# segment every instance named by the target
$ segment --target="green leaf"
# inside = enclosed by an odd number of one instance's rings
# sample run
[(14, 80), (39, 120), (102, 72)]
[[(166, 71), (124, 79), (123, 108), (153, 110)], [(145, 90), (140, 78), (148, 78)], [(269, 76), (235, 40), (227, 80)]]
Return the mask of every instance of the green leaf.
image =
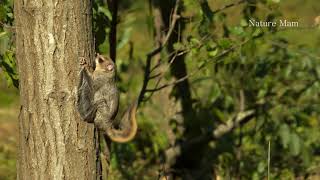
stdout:
[(98, 8), (98, 12), (101, 13), (103, 13), (111, 22), (112, 18), (112, 15), (110, 11), (106, 8), (102, 6), (99, 6)]
[(217, 98), (221, 95), (221, 91), (218, 85), (219, 84), (214, 84), (211, 91), (210, 92), (209, 96), (208, 97), (209, 103), (211, 103), (215, 102)]
[(248, 26), (248, 24), (247, 20), (243, 19), (241, 19), (240, 24), (243, 28), (244, 27)]
[(301, 149), (301, 142), (300, 138), (296, 133), (292, 133), (290, 139), (290, 149), (292, 154), (296, 156), (297, 155), (300, 153)]
[(289, 78), (291, 74), (292, 70), (292, 66), (290, 65), (288, 65), (284, 70), (284, 76), (285, 78)]
[(208, 52), (208, 56), (211, 57), (215, 57), (218, 53), (218, 49), (217, 48), (213, 50)]
[(262, 35), (263, 33), (263, 32), (260, 28), (256, 28), (258, 29), (255, 29), (252, 35), (254, 37), (258, 37)]
[(219, 39), (218, 44), (221, 48), (226, 49), (232, 46), (232, 41), (228, 39), (225, 38), (220, 40)]
[(10, 40), (10, 33), (5, 31), (4, 31), (0, 33), (0, 53), (1, 55), (5, 54), (5, 53), (8, 49), (9, 44)]
[(4, 31), (0, 33), (0, 39), (4, 37), (8, 36), (8, 32)]
[(9, 18), (13, 18), (13, 13), (7, 13), (7, 15)]
[(256, 126), (256, 130), (260, 130), (258, 129), (262, 128), (263, 124), (264, 126), (265, 120), (262, 116), (261, 118), (257, 118)]
[(290, 130), (288, 125), (286, 124), (282, 124), (279, 129), (279, 134), (281, 139), (282, 145), (286, 148), (288, 148), (288, 144), (289, 146), (291, 136), (290, 135)]
[(127, 27), (124, 31), (123, 35), (122, 35), (120, 40), (118, 44), (117, 45), (117, 49), (120, 49), (125, 46), (128, 42), (131, 36), (132, 29), (130, 26), (128, 29)]
[(190, 39), (191, 46), (192, 45), (199, 45), (201, 43), (198, 39), (193, 37), (193, 38)]
[(213, 110), (213, 114), (214, 114), (220, 119), (218, 120), (225, 121), (225, 115), (222, 111), (217, 108), (213, 108), (212, 112)]
[(7, 82), (7, 86), (10, 87), (14, 84), (13, 83), (12, 79), (11, 79), (9, 74), (5, 71), (4, 74), (5, 78)]
[(206, 61), (205, 61), (201, 60), (203, 61), (198, 61), (197, 65), (198, 63), (197, 67), (199, 68), (202, 68), (206, 63)]
[(318, 66), (315, 68), (317, 75), (318, 76), (320, 76), (320, 66)]
[(176, 44), (175, 42), (173, 46), (176, 51), (183, 50), (184, 49), (184, 45), (180, 42), (176, 42)]
[(262, 178), (260, 178), (258, 173), (256, 172), (255, 171), (252, 175), (252, 180), (260, 180)]
[(266, 169), (266, 163), (264, 161), (260, 161), (258, 165), (257, 171), (260, 173), (263, 173)]
[(268, 3), (280, 3), (280, 0), (268, 0)]
[(243, 27), (237, 26), (236, 27), (230, 28), (230, 32), (233, 34), (238, 35), (243, 35), (244, 34), (244, 30)]
[(268, 90), (264, 89), (260, 89), (257, 96), (258, 99), (264, 98), (268, 92)]

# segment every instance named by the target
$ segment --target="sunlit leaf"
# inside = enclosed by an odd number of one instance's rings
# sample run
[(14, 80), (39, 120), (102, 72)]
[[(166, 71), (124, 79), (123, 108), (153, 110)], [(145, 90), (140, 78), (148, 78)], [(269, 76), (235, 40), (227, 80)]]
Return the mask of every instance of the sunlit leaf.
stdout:
[(208, 52), (208, 56), (211, 57), (215, 57), (218, 53), (218, 49), (217, 48), (213, 50)]
[(101, 6), (98, 7), (98, 12), (103, 13), (107, 18), (108, 16), (108, 18), (111, 22), (112, 18), (112, 15), (110, 11), (108, 11), (110, 10), (105, 7)]
[(222, 48), (226, 49), (232, 46), (232, 41), (229, 39), (223, 38), (225, 39), (222, 39), (218, 41), (218, 45)]
[(288, 148), (289, 144), (291, 141), (290, 130), (288, 125), (286, 124), (282, 124), (279, 129), (279, 134), (281, 139), (282, 145), (286, 148)]
[(123, 33), (119, 42), (117, 45), (117, 49), (120, 49), (126, 45), (130, 39), (131, 35), (132, 29), (130, 26), (128, 29), (127, 27), (124, 31), (124, 33)]
[(290, 149), (292, 154), (294, 155), (298, 155), (300, 153), (301, 149), (301, 142), (300, 138), (297, 134), (293, 133), (292, 132), (290, 139)]

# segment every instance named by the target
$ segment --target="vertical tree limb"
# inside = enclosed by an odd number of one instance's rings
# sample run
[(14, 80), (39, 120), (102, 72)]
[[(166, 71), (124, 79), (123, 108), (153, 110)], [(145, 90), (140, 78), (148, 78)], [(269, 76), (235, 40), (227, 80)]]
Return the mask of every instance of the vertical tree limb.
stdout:
[(118, 19), (117, 20), (118, 13), (118, 1), (116, 0), (107, 0), (108, 5), (109, 9), (110, 13), (111, 11), (112, 17), (110, 30), (109, 37), (109, 41), (110, 53), (110, 57), (115, 63), (116, 61), (117, 52), (116, 54), (117, 47), (117, 27)]

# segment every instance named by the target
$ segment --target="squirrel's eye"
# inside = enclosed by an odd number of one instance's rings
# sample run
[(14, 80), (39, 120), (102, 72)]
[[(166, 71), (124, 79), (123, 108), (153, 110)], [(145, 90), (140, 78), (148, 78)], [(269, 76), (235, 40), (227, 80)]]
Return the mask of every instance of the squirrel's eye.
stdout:
[(98, 61), (99, 63), (103, 63), (104, 62), (100, 57)]

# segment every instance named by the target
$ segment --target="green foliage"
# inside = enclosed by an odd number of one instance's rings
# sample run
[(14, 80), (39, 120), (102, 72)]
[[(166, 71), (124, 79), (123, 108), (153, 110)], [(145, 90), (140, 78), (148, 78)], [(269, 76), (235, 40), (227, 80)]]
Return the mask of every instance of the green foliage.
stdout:
[[(12, 40), (12, 34), (13, 12), (13, 0), (4, 0), (0, 2), (0, 81), (6, 79), (8, 86), (13, 86), (18, 87), (18, 76), (16, 70), (16, 65), (14, 57), (14, 50)], [(9, 123), (1, 120), (7, 116), (0, 114), (1, 119), (0, 123), (0, 179), (7, 180), (16, 179), (16, 149), (15, 138), (14, 138), (7, 134), (7, 130), (1, 127), (2, 123)], [(13, 88), (9, 91), (0, 92), (0, 108), (4, 108), (7, 107), (13, 103), (17, 97), (17, 94)], [(4, 89), (2, 81), (0, 85), (1, 90)]]
[[(315, 156), (314, 151), (320, 141), (313, 138), (319, 139), (319, 134), (309, 130), (320, 128), (318, 124), (310, 125), (310, 122), (316, 122), (319, 115), (319, 105), (317, 102), (319, 95), (317, 90), (319, 85), (319, 77), (316, 72), (320, 65), (319, 61), (315, 57), (305, 55), (312, 52), (305, 53), (300, 47), (291, 47), (286, 40), (279, 39), (275, 36), (271, 41), (270, 38), (262, 38), (251, 42), (240, 49), (241, 58), (240, 59), (231, 55), (226, 58), (232, 59), (237, 58), (236, 60), (224, 60), (228, 64), (223, 63), (213, 64), (216, 71), (212, 74), (212, 78), (219, 86), (222, 92), (221, 95), (213, 100), (214, 106), (220, 110), (215, 110), (217, 119), (225, 118), (221, 114), (234, 112), (239, 105), (239, 91), (244, 91), (246, 98), (246, 107), (256, 109), (257, 113), (255, 121), (243, 127), (242, 132), (242, 137), (235, 131), (233, 134), (234, 140), (241, 138), (243, 142), (241, 151), (249, 156), (242, 155), (240, 164), (241, 172), (241, 176), (250, 178), (249, 174), (253, 174), (253, 179), (260, 179), (265, 177), (265, 164), (260, 164), (266, 161), (267, 153), (265, 149), (268, 139), (271, 140), (272, 146), (271, 152), (272, 158), (272, 169), (281, 169), (285, 168), (287, 173), (281, 171), (272, 172), (273, 176), (284, 178), (285, 176), (289, 177), (288, 172), (295, 175), (299, 174), (308, 173), (308, 168), (312, 163), (310, 160)], [(240, 150), (231, 146), (229, 151), (235, 152)], [(227, 167), (237, 166), (231, 162)], [(235, 144), (228, 138), (228, 143)], [(232, 167), (227, 171), (232, 174)], [(221, 151), (226, 151), (225, 145)], [(317, 159), (313, 163), (320, 163)], [(236, 154), (232, 155), (236, 158)], [(227, 163), (219, 161), (221, 163)]]
[[(207, 168), (214, 165), (215, 172), (225, 178), (240, 176), (245, 179), (262, 179), (267, 177), (267, 147), (269, 140), (271, 144), (271, 179), (293, 179), (316, 171), (319, 163), (319, 134), (317, 130), (319, 126), (319, 94), (317, 90), (319, 85), (319, 55), (315, 53), (317, 48), (314, 44), (293, 42), (288, 34), (293, 29), (287, 29), (285, 34), (276, 28), (264, 28), (250, 27), (248, 23), (249, 18), (260, 20), (276, 20), (284, 16), (274, 7), (282, 2), (270, 1), (252, 1), (252, 5), (246, 5), (241, 8), (242, 13), (236, 17), (223, 12), (215, 14), (207, 7), (211, 7), (211, 3), (198, 4), (190, 1), (185, 1), (185, 14), (193, 16), (193, 21), (189, 22), (190, 27), (182, 41), (174, 43), (173, 48), (177, 51), (189, 50), (186, 60), (189, 73), (193, 73), (195, 69), (201, 69), (188, 80), (192, 83), (193, 111), (190, 134), (197, 136), (203, 135), (225, 122), (237, 113), (241, 105), (240, 92), (244, 93), (245, 109), (252, 109), (256, 111), (255, 117), (250, 122), (217, 140), (204, 145), (200, 145), (186, 156), (194, 156), (198, 159), (196, 168), (204, 174), (212, 171)], [(178, 120), (171, 118), (171, 128), (178, 139), (188, 139), (178, 129), (182, 127)], [(148, 150), (150, 159), (159, 152)], [(142, 142), (146, 142), (149, 138), (153, 143), (158, 143), (151, 135)], [(238, 23), (230, 23), (230, 18), (235, 19)], [(143, 128), (142, 133), (149, 130), (153, 128)], [(200, 11), (194, 10), (200, 7)], [(268, 11), (263, 11), (271, 7)]]
[[(314, 16), (309, 8), (317, 5), (318, 1), (314, 0), (301, 4), (296, 0), (252, 0), (221, 10), (228, 2), (220, 0), (203, 0), (199, 1), (184, 0), (180, 19), (185, 25), (185, 29), (182, 25), (172, 34), (178, 36), (179, 41), (168, 43), (176, 53), (186, 52), (181, 60), (186, 64), (191, 95), (191, 107), (188, 112), (178, 111), (171, 117), (166, 117), (167, 107), (162, 104), (170, 104), (162, 100), (177, 94), (176, 88), (169, 88), (165, 92), (142, 103), (137, 117), (139, 124), (139, 131), (135, 140), (127, 144), (112, 144), (110, 179), (156, 179), (158, 175), (165, 172), (163, 167), (167, 160), (165, 154), (167, 149), (175, 145), (186, 142), (193, 138), (208, 136), (220, 125), (225, 124), (241, 110), (255, 110), (254, 117), (220, 138), (206, 141), (195, 145), (185, 152), (177, 160), (167, 171), (175, 173), (182, 178), (189, 177), (196, 179), (214, 179), (213, 174), (229, 180), (238, 177), (245, 179), (266, 179), (268, 166), (268, 142), (271, 142), (271, 153), (270, 179), (296, 179), (319, 171), (320, 153), (320, 104), (319, 83), (320, 71), (319, 38), (319, 29), (310, 29), (306, 30), (274, 27), (259, 28), (249, 26), (248, 20), (275, 21), (282, 18), (297, 16), (290, 8), (299, 5), (295, 10), (303, 9), (301, 19), (306, 22)], [(121, 92), (121, 105), (126, 105), (129, 99), (133, 99), (141, 88), (146, 54), (154, 48), (154, 18), (152, 14), (152, 2), (126, 0), (119, 3), (117, 42), (117, 61), (119, 84)], [(19, 86), (12, 40), (12, 32), (10, 28), (13, 22), (12, 1), (1, 1), (0, 12), (0, 22), (5, 25), (0, 28), (0, 67), (9, 85)], [(111, 13), (101, 1), (94, 1), (93, 8), (95, 47), (98, 52), (108, 54), (109, 46), (108, 38), (110, 30)], [(11, 151), (5, 145), (0, 147), (0, 179), (13, 178), (15, 162)], [(169, 65), (171, 55), (165, 47), (160, 55), (162, 64)], [(167, 71), (162, 82), (171, 82), (174, 73)], [(11, 101), (11, 97), (0, 93), (1, 104)], [(179, 107), (181, 99), (173, 102)], [(170, 28), (163, 26), (163, 34)], [(148, 87), (152, 87), (157, 83), (151, 82)], [(157, 3), (165, 3), (168, 1), (157, 1)], [(154, 66), (159, 62), (152, 62)]]
[(0, 55), (0, 67), (4, 70), (3, 73), (7, 81), (8, 86), (12, 86), (13, 85), (18, 88), (19, 84), (18, 80), (18, 76), (16, 68), (16, 64), (14, 58), (14, 54), (10, 50), (6, 50), (3, 54), (4, 55)]
[(16, 161), (15, 150), (15, 146), (12, 146), (12, 144), (7, 144), (1, 144), (0, 147), (0, 179), (4, 180), (8, 180), (15, 179), (16, 177)]
[(12, 26), (11, 28), (13, 21), (13, 1), (11, 0), (6, 0), (1, 2), (0, 3), (0, 24), (2, 25), (0, 28), (0, 69), (3, 70), (4, 77), (7, 79), (7, 82), (9, 86), (13, 85), (18, 88), (18, 76), (16, 68), (16, 65), (14, 57), (14, 49), (12, 39), (11, 40), (12, 34)]
[[(168, 144), (166, 135), (157, 129), (156, 125), (149, 120), (142, 114), (137, 117), (139, 117), (139, 124), (140, 132), (133, 143), (125, 144), (113, 144), (112, 148), (113, 150), (111, 161), (111, 167), (114, 171), (115, 168), (121, 175), (120, 175), (122, 179), (129, 179), (135, 177), (138, 179), (154, 179), (150, 176), (149, 178), (146, 174), (151, 174), (155, 172), (157, 167), (156, 165), (159, 161), (159, 154), (164, 151)], [(115, 171), (113, 176), (119, 175)]]
[[(7, 86), (13, 86), (18, 87), (18, 76), (16, 70), (16, 65), (14, 57), (14, 50), (12, 40), (12, 28), (11, 28), (13, 21), (13, 0), (5, 0), (0, 2), (0, 82), (5, 78), (7, 82)], [(7, 122), (2, 122), (3, 118), (7, 118), (6, 115), (0, 114), (1, 119), (0, 123), (0, 179), (7, 180), (16, 179), (16, 149), (15, 138), (11, 137), (6, 133), (7, 131), (1, 127), (2, 123), (9, 123)], [(12, 104), (17, 98), (17, 93), (12, 89), (9, 91), (0, 91), (0, 108), (5, 108)], [(4, 89), (2, 81), (0, 85), (1, 90)]]

